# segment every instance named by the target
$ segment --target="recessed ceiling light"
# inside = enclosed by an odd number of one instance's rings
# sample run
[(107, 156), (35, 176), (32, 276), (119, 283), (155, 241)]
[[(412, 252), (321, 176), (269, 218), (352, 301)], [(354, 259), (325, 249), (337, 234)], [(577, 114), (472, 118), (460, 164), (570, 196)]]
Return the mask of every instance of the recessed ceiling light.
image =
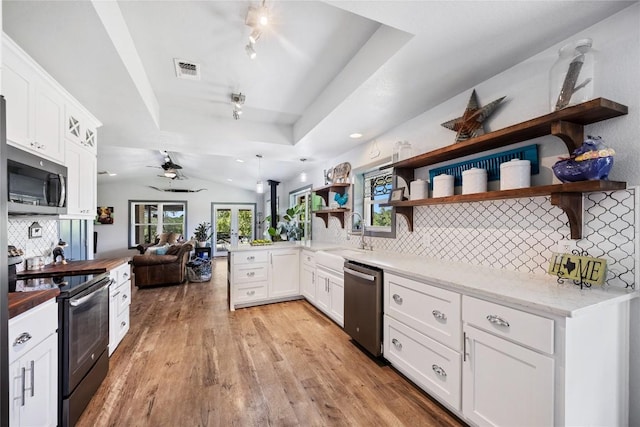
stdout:
[(231, 178), (227, 178), (228, 183), (229, 182), (232, 182), (233, 180)]
[(111, 176), (115, 176), (118, 174), (116, 173), (110, 173), (107, 175)]
[(355, 139), (361, 138), (363, 135), (360, 133), (353, 133), (349, 135), (350, 138)]
[(244, 160), (242, 159), (236, 159), (236, 162), (240, 163), (244, 163)]

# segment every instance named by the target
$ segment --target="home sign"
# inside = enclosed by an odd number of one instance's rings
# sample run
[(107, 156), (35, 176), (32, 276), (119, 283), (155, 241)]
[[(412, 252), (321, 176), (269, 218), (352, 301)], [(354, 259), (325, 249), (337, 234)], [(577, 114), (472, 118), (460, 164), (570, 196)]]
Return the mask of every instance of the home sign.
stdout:
[(590, 257), (588, 256), (565, 253), (553, 253), (549, 265), (548, 273), (563, 279), (567, 279), (589, 284), (603, 285), (606, 274), (606, 259)]

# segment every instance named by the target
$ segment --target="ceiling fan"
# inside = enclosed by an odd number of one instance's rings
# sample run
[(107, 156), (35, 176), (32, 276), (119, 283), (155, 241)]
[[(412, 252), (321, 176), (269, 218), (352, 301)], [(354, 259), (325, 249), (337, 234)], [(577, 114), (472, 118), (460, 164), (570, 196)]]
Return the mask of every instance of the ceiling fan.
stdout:
[[(160, 177), (179, 180), (184, 179), (189, 179), (181, 172), (182, 166), (174, 162), (167, 151), (160, 150), (160, 154), (164, 155), (164, 163), (159, 166), (164, 171), (162, 175), (157, 175)], [(158, 167), (156, 166), (147, 166), (150, 167)]]

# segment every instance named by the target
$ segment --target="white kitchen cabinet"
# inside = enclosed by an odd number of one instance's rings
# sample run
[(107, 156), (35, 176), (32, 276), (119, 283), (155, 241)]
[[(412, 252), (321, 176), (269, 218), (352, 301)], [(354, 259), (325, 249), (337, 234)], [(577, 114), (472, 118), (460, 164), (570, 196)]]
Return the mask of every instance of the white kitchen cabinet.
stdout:
[(68, 213), (64, 217), (91, 219), (95, 217), (97, 174), (97, 160), (95, 155), (75, 144), (66, 143), (66, 159), (65, 163), (68, 172), (67, 179), (67, 209)]
[(316, 275), (315, 256), (312, 251), (304, 250), (300, 254), (300, 287), (302, 295), (310, 302), (313, 304), (316, 298)]
[(230, 310), (235, 310), (236, 306), (245, 307), (262, 304), (300, 298), (300, 285), (299, 254), (297, 249), (286, 249), (259, 249), (252, 251), (232, 251), (230, 255)]
[(128, 331), (130, 326), (130, 317), (131, 285), (131, 266), (127, 263), (125, 263), (109, 271), (111, 281), (109, 289), (110, 302), (109, 307), (109, 357), (113, 353)]
[(58, 312), (56, 300), (52, 299), (9, 320), (9, 421), (11, 426), (57, 426), (58, 354), (58, 337), (56, 332), (58, 321)]
[(5, 35), (3, 35), (3, 63), (2, 84), (7, 104), (7, 142), (60, 163), (64, 163), (64, 140), (63, 136), (64, 104), (63, 94), (44, 70)]
[(97, 125), (93, 124), (89, 118), (72, 105), (68, 103), (65, 106), (65, 110), (64, 133), (67, 140), (87, 150), (95, 156), (97, 153)]
[(326, 314), (341, 326), (344, 326), (344, 281), (343, 276), (325, 268), (318, 267), (316, 271), (316, 297), (314, 305)]
[(465, 324), (464, 329), (466, 343), (465, 350), (465, 361), (463, 365), (463, 413), (470, 421), (481, 426), (550, 426), (554, 425), (554, 361), (552, 357), (542, 354)]
[(300, 295), (299, 257), (299, 250), (295, 249), (293, 250), (274, 250), (269, 252), (270, 270), (269, 290), (268, 293), (270, 298), (280, 298)]

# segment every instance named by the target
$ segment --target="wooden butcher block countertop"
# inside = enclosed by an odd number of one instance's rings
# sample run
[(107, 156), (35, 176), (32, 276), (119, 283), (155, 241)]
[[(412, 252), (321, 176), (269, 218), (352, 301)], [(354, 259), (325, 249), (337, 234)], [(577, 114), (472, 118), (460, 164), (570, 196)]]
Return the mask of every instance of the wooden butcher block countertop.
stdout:
[(61, 291), (57, 288), (28, 292), (12, 292), (8, 294), (8, 303), (9, 319), (19, 315), (36, 306), (58, 296)]
[(130, 261), (131, 257), (124, 257), (120, 258), (88, 260), (69, 261), (65, 264), (50, 264), (38, 270), (22, 271), (18, 273), (18, 278), (40, 277), (47, 276), (65, 276), (70, 275), (99, 274), (114, 269), (122, 264)]

